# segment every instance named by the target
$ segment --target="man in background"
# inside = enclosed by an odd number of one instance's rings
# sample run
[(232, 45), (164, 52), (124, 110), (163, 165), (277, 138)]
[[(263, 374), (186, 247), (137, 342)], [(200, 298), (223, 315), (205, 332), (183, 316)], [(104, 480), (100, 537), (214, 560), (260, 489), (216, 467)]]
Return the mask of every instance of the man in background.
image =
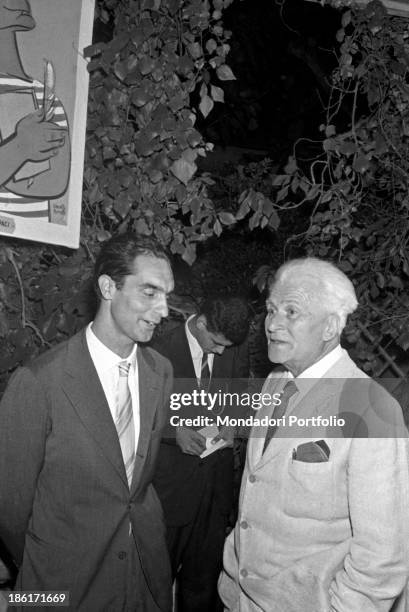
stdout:
[[(230, 437), (230, 447), (218, 450), (204, 458), (200, 457), (206, 446), (206, 438), (195, 428), (178, 426), (171, 437), (162, 439), (154, 484), (163, 505), (173, 577), (177, 577), (177, 612), (216, 612), (222, 607), (217, 592), (217, 579), (221, 569), (223, 548), (229, 516), (233, 506), (233, 468), (232, 435), (225, 430), (220, 432), (220, 437)], [(249, 312), (247, 304), (243, 299), (235, 297), (217, 297), (205, 301), (197, 314), (190, 317), (187, 322), (164, 334), (154, 343), (154, 347), (172, 362), (175, 381), (183, 378), (183, 391), (188, 392), (198, 388), (217, 391), (220, 383), (224, 388), (238, 378), (247, 378), (249, 374), (248, 349), (245, 341), (249, 327)], [(196, 416), (200, 412), (192, 408), (190, 416)], [(205, 407), (203, 414), (210, 414)]]
[(99, 304), (95, 319), (88, 327), (17, 371), (11, 380), (0, 405), (0, 536), (19, 568), (15, 590), (68, 592), (69, 606), (63, 609), (79, 612), (110, 610), (132, 612), (171, 612), (171, 577), (160, 504), (151, 482), (172, 384), (171, 367), (167, 360), (143, 344), (150, 340), (156, 325), (168, 314), (167, 297), (173, 286), (172, 272), (165, 252), (152, 238), (124, 233), (104, 243), (95, 265), (94, 278)]
[[(345, 275), (331, 263), (313, 258), (289, 261), (279, 269), (269, 291), (265, 326), (270, 362), (284, 365), (286, 373), (267, 378), (262, 392), (271, 394), (280, 393), (280, 402), (261, 409), (257, 417), (317, 419), (306, 429), (300, 419), (299, 428), (272, 422), (269, 428), (253, 428), (247, 448), (247, 458), (242, 480), (238, 521), (225, 546), (224, 569), (219, 582), (219, 591), (228, 612), (370, 612), (405, 611), (404, 591), (409, 575), (409, 482), (408, 441), (400, 407), (387, 392), (359, 370), (339, 342), (348, 315), (356, 309), (357, 301), (353, 285)], [(320, 425), (319, 418), (342, 417), (341, 427)]]

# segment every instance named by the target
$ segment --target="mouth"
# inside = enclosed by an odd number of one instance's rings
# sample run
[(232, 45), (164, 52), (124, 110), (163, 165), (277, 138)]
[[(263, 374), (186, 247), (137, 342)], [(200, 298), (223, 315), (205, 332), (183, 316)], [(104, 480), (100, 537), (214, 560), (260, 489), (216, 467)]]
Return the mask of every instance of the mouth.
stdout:
[(268, 340), (269, 344), (272, 345), (276, 346), (280, 346), (288, 344), (288, 342), (284, 340), (276, 338), (271, 338), (271, 336)]
[(148, 326), (147, 327), (153, 330), (158, 324), (158, 322), (151, 321), (145, 320), (144, 319), (144, 323)]

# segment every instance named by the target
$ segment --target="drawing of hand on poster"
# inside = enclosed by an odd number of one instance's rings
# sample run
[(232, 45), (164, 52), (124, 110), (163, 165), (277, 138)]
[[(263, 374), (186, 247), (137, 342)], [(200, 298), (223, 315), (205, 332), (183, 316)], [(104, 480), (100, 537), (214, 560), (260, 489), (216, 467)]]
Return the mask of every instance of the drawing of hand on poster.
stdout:
[(63, 107), (54, 94), (55, 78), (52, 62), (45, 62), (44, 83), (31, 78), (26, 73), (15, 33), (33, 29), (35, 25), (28, 0), (0, 0), (0, 133), (1, 137), (0, 152), (0, 210), (11, 212), (16, 215), (49, 219), (49, 198), (55, 198), (62, 195), (67, 188), (70, 168), (70, 149), (67, 118)]
[(94, 0), (0, 0), (0, 234), (10, 234), (19, 237), (72, 246), (78, 245), (87, 96), (88, 77), (82, 51), (91, 41)]

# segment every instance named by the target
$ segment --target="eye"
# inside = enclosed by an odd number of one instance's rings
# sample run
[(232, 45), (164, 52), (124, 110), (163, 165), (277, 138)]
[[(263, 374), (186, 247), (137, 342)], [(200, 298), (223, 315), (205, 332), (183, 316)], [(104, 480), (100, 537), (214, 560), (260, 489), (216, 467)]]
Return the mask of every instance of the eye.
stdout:
[(144, 295), (148, 297), (155, 297), (156, 293), (156, 290), (152, 288), (145, 288), (143, 291)]
[(297, 309), (291, 306), (289, 306), (288, 308), (287, 306), (286, 313), (288, 318), (295, 318), (298, 314), (298, 313)]

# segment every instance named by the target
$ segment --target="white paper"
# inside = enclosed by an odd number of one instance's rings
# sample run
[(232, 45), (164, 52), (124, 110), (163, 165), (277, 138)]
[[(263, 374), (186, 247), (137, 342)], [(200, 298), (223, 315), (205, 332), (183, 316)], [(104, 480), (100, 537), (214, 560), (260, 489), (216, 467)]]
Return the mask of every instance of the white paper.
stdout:
[(215, 425), (211, 425), (198, 430), (198, 434), (199, 433), (206, 438), (206, 448), (199, 457), (204, 458), (212, 453), (229, 445), (228, 441), (221, 439), (216, 443), (212, 445), (212, 441), (219, 433), (219, 428)]

